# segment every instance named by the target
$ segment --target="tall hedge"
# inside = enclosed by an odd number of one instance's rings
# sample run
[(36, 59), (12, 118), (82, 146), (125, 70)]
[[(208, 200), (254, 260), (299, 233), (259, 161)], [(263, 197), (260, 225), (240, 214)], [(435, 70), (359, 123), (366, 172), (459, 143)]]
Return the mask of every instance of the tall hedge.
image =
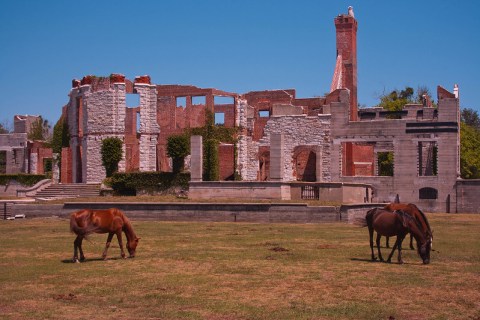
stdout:
[(151, 193), (167, 193), (171, 191), (176, 187), (179, 187), (183, 189), (188, 189), (188, 184), (190, 180), (190, 174), (186, 173), (181, 173), (175, 174), (171, 172), (137, 172), (121, 173), (117, 172), (112, 175), (112, 177), (107, 180), (109, 186), (113, 189), (115, 194), (120, 195), (135, 195), (140, 191)]
[(38, 182), (44, 179), (46, 179), (46, 175), (34, 174), (0, 174), (0, 185), (6, 185), (12, 181), (16, 181), (20, 184), (24, 186), (32, 186), (36, 184)]
[(122, 158), (122, 145), (123, 143), (121, 139), (117, 137), (110, 137), (103, 140), (102, 141), (101, 153), (102, 159), (102, 163), (106, 170), (106, 176), (111, 177), (114, 172), (118, 171), (118, 164)]

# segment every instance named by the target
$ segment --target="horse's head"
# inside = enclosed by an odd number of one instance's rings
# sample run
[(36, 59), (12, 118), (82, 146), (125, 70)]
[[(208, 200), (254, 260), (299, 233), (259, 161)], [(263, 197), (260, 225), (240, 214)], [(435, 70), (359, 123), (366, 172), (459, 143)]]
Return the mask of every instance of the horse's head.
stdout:
[(140, 238), (135, 237), (135, 239), (131, 239), (133, 240), (127, 242), (127, 249), (129, 253), (131, 259), (135, 257), (136, 248), (140, 239)]
[(430, 253), (432, 245), (432, 241), (430, 240), (433, 238), (427, 238), (427, 241), (423, 244), (417, 244), (418, 250), (418, 252), (423, 261), (424, 264), (429, 264), (430, 260)]

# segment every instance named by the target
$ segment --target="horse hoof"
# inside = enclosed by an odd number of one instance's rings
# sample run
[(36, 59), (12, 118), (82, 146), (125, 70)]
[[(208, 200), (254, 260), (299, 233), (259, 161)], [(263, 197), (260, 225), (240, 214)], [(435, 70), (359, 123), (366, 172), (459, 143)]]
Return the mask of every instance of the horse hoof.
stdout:
[(391, 260), (389, 259), (385, 262), (390, 263), (391, 263)]
[(404, 262), (405, 261), (401, 260), (397, 262), (400, 264), (404, 264)]

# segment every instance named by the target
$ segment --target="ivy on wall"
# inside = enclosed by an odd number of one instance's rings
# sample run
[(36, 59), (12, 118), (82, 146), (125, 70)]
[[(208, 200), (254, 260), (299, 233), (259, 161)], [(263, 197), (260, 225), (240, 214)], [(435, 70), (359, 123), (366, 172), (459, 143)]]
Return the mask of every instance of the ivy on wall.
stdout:
[[(220, 142), (231, 143), (236, 145), (238, 128), (229, 128), (222, 126), (216, 126), (214, 123), (214, 115), (210, 110), (206, 110), (206, 125), (202, 127), (188, 129), (188, 136), (199, 135), (203, 137), (203, 180), (206, 181), (219, 181), (219, 166), (218, 147)], [(235, 147), (235, 156), (237, 152)], [(234, 171), (236, 172), (236, 167)]]

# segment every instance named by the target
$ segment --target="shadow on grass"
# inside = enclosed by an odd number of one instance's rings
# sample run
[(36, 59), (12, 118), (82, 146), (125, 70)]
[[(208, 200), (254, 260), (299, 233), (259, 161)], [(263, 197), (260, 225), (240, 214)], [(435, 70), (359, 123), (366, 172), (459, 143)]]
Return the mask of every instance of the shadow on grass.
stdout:
[[(387, 262), (386, 260), (382, 261), (378, 259), (375, 260), (358, 258), (352, 258), (349, 260), (354, 261), (361, 262), (376, 263), (380, 263), (396, 265), (419, 265), (418, 263), (412, 262), (408, 262), (404, 261), (403, 264), (399, 264), (397, 261)], [(420, 260), (420, 265), (424, 265), (421, 262)]]
[[(107, 258), (106, 260), (100, 257), (98, 258), (85, 259), (85, 260), (78, 263), (84, 263), (85, 263), (102, 261), (103, 262), (113, 260), (125, 260), (124, 258), (118, 257)], [(71, 259), (65, 259), (60, 261), (63, 263), (76, 263), (78, 262), (75, 262)]]

